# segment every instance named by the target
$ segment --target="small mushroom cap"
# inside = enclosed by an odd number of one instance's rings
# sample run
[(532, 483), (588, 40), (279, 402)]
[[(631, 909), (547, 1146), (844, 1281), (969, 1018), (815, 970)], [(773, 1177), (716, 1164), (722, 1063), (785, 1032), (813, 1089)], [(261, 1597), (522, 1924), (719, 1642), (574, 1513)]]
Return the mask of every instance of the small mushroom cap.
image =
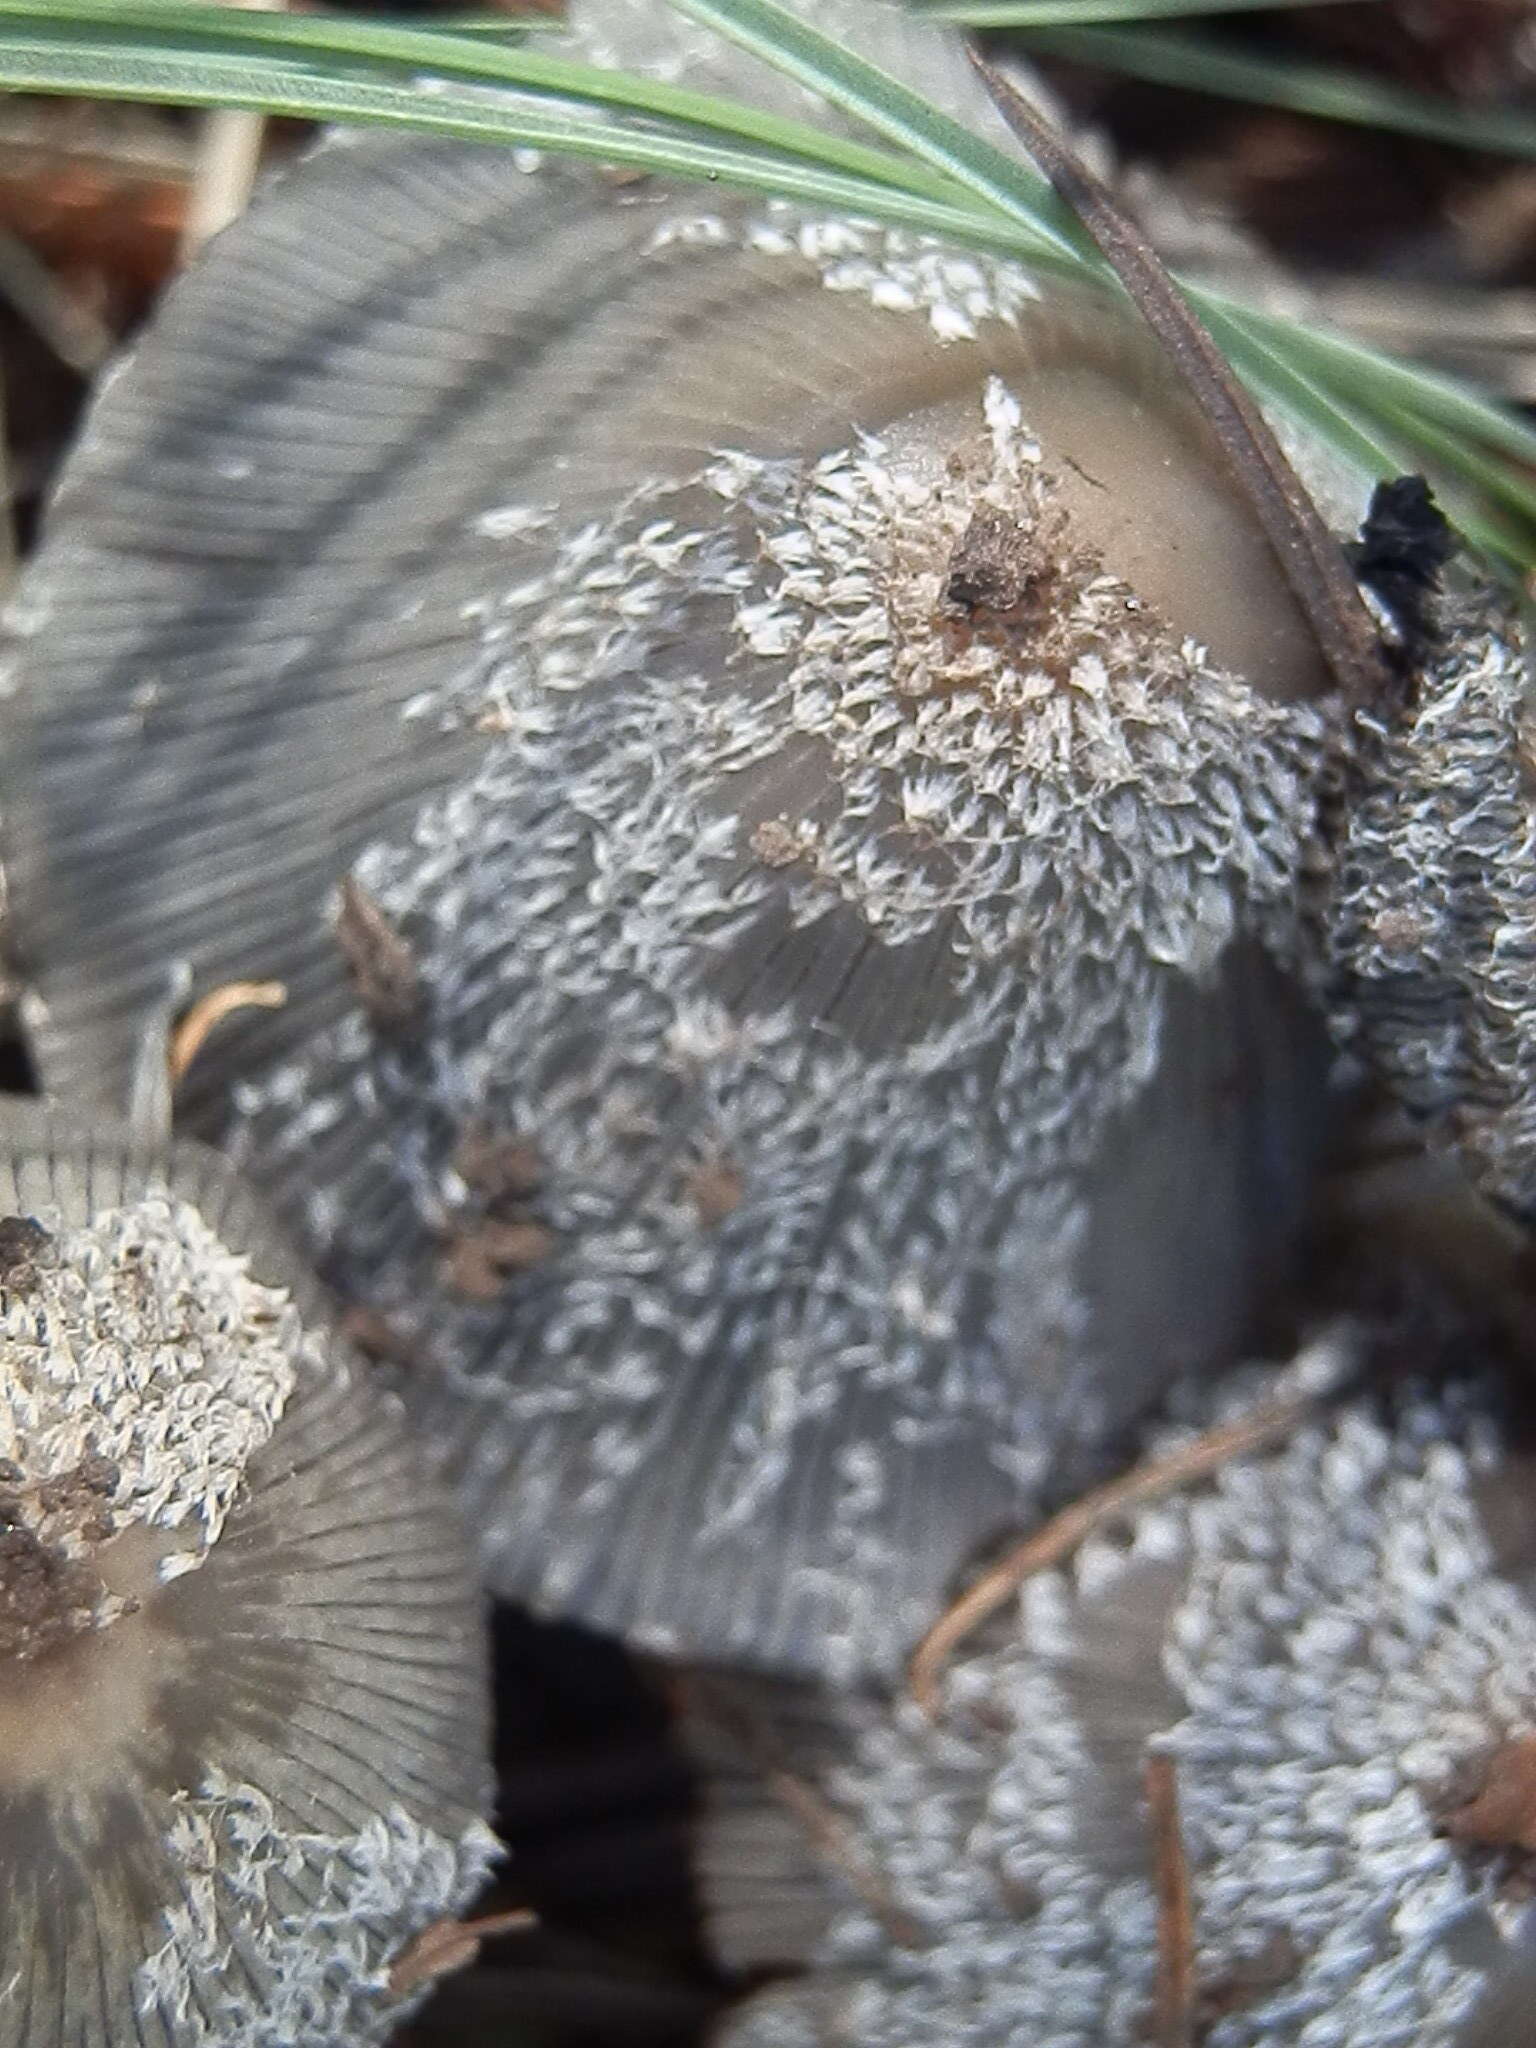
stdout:
[[(1503, 1751), (1536, 1731), (1536, 1582), (1529, 1458), (1503, 1435), (1484, 1387), (1355, 1402), (1272, 1453), (1229, 1465), (1209, 1488), (1143, 1511), (1125, 1534), (1092, 1540), (1068, 1569), (1027, 1582), (1013, 1619), (953, 1664), (936, 1726), (909, 1704), (840, 1703), (756, 1699), (758, 1753), (812, 1789), (825, 1815), (795, 1849), (785, 1804), (745, 1790), (740, 1754), (710, 1800), (700, 1883), (729, 1961), (809, 1968), (809, 1973), (724, 2024), (728, 2048), (869, 2048), (933, 2040), (973, 2048), (1130, 2048), (1147, 2040), (1159, 1944), (1142, 1770), (1150, 1748), (1172, 1757), (1193, 1907), (1198, 2039), (1226, 2048), (1471, 2048), (1530, 1972), (1521, 1854), (1456, 1819)], [(719, 1756), (719, 1721), (700, 1754)]]
[(345, 2048), (382, 2039), (402, 2010), (386, 1982), (391, 1959), (428, 1921), (457, 1910), (477, 1885), (494, 1844), (479, 1818), (486, 1792), (487, 1699), (478, 1596), (454, 1518), (424, 1473), (395, 1406), (336, 1351), (315, 1298), (232, 1173), (195, 1145), (160, 1154), (108, 1129), (73, 1129), (17, 1106), (0, 1126), (0, 1632), (0, 2042), (4, 2048)]

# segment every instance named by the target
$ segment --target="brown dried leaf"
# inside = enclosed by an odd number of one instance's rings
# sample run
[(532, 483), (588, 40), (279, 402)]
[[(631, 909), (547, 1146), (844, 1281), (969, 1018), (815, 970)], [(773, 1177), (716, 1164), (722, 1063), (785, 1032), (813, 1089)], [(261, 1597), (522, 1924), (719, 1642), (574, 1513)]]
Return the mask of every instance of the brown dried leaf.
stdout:
[(721, 1156), (699, 1162), (690, 1169), (686, 1177), (686, 1190), (697, 1211), (701, 1223), (708, 1229), (718, 1225), (740, 1205), (745, 1189), (744, 1179), (740, 1168), (729, 1158)]
[(527, 1909), (516, 1909), (466, 1922), (448, 1918), (431, 1922), (402, 1949), (388, 1972), (388, 1986), (393, 1995), (401, 1998), (424, 1984), (435, 1981), (476, 1961), (482, 1942), (493, 1935), (525, 1929), (535, 1924), (535, 1915)]
[(416, 1349), (412, 1342), (379, 1311), (365, 1305), (356, 1304), (344, 1309), (340, 1319), (342, 1332), (365, 1357), (377, 1363), (406, 1367), (415, 1363)]
[(501, 1221), (490, 1217), (478, 1222), (469, 1222), (449, 1238), (443, 1255), (444, 1282), (456, 1293), (470, 1300), (492, 1300), (499, 1294), (509, 1276), (531, 1269), (551, 1254), (557, 1245), (556, 1233), (535, 1220)]
[(1526, 1736), (1507, 1740), (1491, 1757), (1481, 1789), (1470, 1801), (1447, 1816), (1445, 1831), (1455, 1839), (1490, 1847), (1507, 1847), (1536, 1852), (1536, 1736)]
[(499, 1133), (483, 1123), (473, 1123), (463, 1131), (452, 1157), (452, 1166), (462, 1180), (490, 1203), (533, 1194), (543, 1178), (543, 1162), (536, 1143), (515, 1134)]
[(342, 880), (334, 929), (361, 1005), (371, 1022), (381, 1031), (391, 1034), (406, 1033), (419, 1022), (422, 999), (420, 975), (410, 948), (369, 892), (349, 873)]

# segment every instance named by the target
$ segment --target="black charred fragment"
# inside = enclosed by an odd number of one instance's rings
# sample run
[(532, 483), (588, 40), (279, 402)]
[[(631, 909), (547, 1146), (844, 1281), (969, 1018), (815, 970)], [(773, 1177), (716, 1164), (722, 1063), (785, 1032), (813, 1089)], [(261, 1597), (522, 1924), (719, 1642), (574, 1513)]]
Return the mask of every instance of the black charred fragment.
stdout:
[(1357, 540), (1346, 545), (1346, 554), (1358, 579), (1391, 614), (1400, 638), (1393, 652), (1398, 666), (1407, 673), (1417, 669), (1442, 638), (1431, 601), (1440, 591), (1443, 572), (1459, 546), (1455, 532), (1436, 503), (1424, 476), (1407, 475), (1377, 483)]
[(90, 1566), (73, 1560), (23, 1527), (0, 1527), (0, 1660), (30, 1661), (93, 1627), (104, 1587)]
[(53, 1242), (48, 1233), (32, 1218), (13, 1215), (0, 1218), (0, 1285), (17, 1291), (26, 1290), (35, 1280), (38, 1270), (52, 1258)]
[(944, 591), (945, 610), (954, 617), (970, 620), (980, 614), (997, 616), (1022, 613), (1038, 600), (1041, 564), (1028, 532), (1018, 521), (993, 506), (983, 505), (976, 510), (951, 555)]

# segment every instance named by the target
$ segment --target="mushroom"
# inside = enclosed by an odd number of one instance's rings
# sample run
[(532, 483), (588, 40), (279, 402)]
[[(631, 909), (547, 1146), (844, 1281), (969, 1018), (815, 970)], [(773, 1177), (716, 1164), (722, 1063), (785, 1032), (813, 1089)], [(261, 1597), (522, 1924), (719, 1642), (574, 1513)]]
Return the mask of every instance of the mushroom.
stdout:
[(1343, 838), (1331, 884), (1328, 921), (1336, 973), (1335, 1030), (1385, 1081), (1439, 1148), (1459, 1158), (1481, 1191), (1527, 1225), (1536, 1220), (1536, 1006), (1531, 993), (1536, 954), (1536, 753), (1528, 640), (1521, 622), (1491, 600), (1429, 599), (1425, 659), (1406, 702), (1362, 746)]
[(227, 1166), (190, 1142), (159, 1151), (111, 1128), (60, 1125), (27, 1105), (9, 1105), (0, 1124), (0, 1999), (2, 2048), (243, 2048), (349, 2048), (382, 2040), (409, 2005), (390, 1990), (390, 1964), (424, 1926), (464, 1905), (487, 1868), (487, 1699), (479, 1601), (456, 1519), (423, 1470), (396, 1408), (336, 1347), (315, 1294)]
[[(871, 2048), (933, 2040), (963, 2048), (1129, 2048), (1152, 2039), (1226, 2048), (1460, 2048), (1496, 2038), (1506, 2048), (1533, 2041), (1529, 2011), (1496, 2035), (1487, 2029), (1531, 1973), (1527, 1856), (1484, 1789), (1536, 1747), (1536, 1540), (1529, 1454), (1506, 1431), (1492, 1383), (1475, 1378), (1358, 1394), (1284, 1443), (1090, 1541), (1065, 1568), (1026, 1582), (1013, 1613), (951, 1667), (936, 1724), (914, 1705), (754, 1693), (750, 1715), (701, 1723), (713, 1771), (700, 1879), (718, 1942), (738, 1966), (796, 1966), (805, 1972), (727, 2019), (721, 2048)], [(1150, 2019), (1179, 1915), (1161, 1927), (1144, 1774), (1149, 1754), (1171, 1759), (1193, 1971), (1180, 2031)], [(1303, 1376), (1373, 1347), (1344, 1325), (1317, 1338), (1296, 1363)], [(755, 1799), (745, 1759), (757, 1745)]]
[[(969, 1550), (1088, 1477), (1173, 1376), (1235, 1352), (1257, 1300), (1282, 1273), (1328, 1103), (1299, 900), (1346, 725), (1308, 630), (1193, 407), (1128, 311), (1047, 288), (1018, 266), (770, 203), (664, 190), (474, 149), (370, 136), (311, 156), (186, 279), (93, 413), (26, 590), (5, 795), (44, 1079), (64, 1097), (123, 1091), (141, 1016), (178, 960), (202, 989), (238, 977), (286, 983), (286, 1009), (224, 1030), (181, 1096), (184, 1117), (227, 1138), (339, 1296), (424, 1361), (403, 1390), (458, 1475), (496, 1590), (670, 1648), (786, 1669), (891, 1669)], [(578, 8), (577, 43), (642, 32), (634, 8)]]

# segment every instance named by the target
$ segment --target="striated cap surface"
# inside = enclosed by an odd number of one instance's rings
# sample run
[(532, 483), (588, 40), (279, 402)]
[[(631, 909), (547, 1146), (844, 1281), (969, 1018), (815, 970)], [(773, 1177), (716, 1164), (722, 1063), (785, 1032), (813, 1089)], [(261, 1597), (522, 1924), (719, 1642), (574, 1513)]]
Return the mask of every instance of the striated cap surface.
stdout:
[[(1159, 1939), (1141, 1771), (1149, 1749), (1173, 1758), (1193, 1902), (1198, 2037), (1213, 2048), (1455, 2048), (1478, 2041), (1529, 1972), (1524, 1853), (1454, 1823), (1507, 1746), (1529, 1741), (1536, 1718), (1536, 1649), (1528, 1459), (1503, 1439), (1481, 1397), (1466, 1391), (1352, 1406), (1270, 1455), (1229, 1466), (1210, 1490), (1141, 1513), (1125, 1538), (1094, 1540), (1067, 1570), (1028, 1582), (1010, 1628), (953, 1667), (937, 1728), (911, 1708), (844, 1710), (841, 1762), (798, 1741), (793, 1715), (783, 1721), (782, 1761), (809, 1770), (848, 1832), (822, 1864), (820, 1929), (807, 1940), (812, 1970), (725, 2025), (730, 2048), (875, 2048), (927, 2039), (992, 2048), (1026, 2040), (1046, 2048), (1127, 2048), (1148, 2038)], [(775, 1834), (758, 1819), (758, 1853), (741, 1854), (751, 1831), (738, 1808), (711, 1848), (719, 1926), (729, 1943), (759, 1942)], [(810, 1913), (787, 1917), (781, 1886), (775, 1924), (805, 1941)]]
[[(288, 983), (285, 1010), (231, 1025), (193, 1072), (182, 1106), (214, 1129), (233, 1073), (260, 1048), (301, 1041), (336, 1005), (342, 976), (316, 906), (369, 841), (474, 765), (474, 736), (403, 714), (465, 680), (491, 687), (504, 651), (501, 603), (634, 493), (697, 476), (713, 453), (813, 462), (935, 409), (933, 446), (970, 436), (989, 376), (1012, 389), (1082, 536), (1167, 624), (1270, 692), (1315, 692), (1324, 673), (1275, 567), (1183, 394), (1140, 327), (1107, 301), (1074, 299), (1013, 264), (721, 192), (611, 183), (586, 170), (509, 153), (359, 133), (321, 151), (283, 178), (169, 295), (146, 340), (103, 389), (60, 486), (43, 545), (11, 616), (4, 780), (7, 850), (45, 1080), (64, 1098), (120, 1110), (142, 1016), (163, 998), (167, 962), (185, 959), (199, 988), (249, 975)], [(890, 6), (847, 4), (830, 24), (976, 120), (991, 111), (947, 34), (915, 26)], [(576, 8), (574, 47), (664, 72), (701, 31), (628, 0)], [(771, 92), (773, 75), (738, 52), (724, 57), (722, 81), (749, 99)]]
[(480, 766), (356, 870), (374, 923), (410, 960), (411, 1005), (380, 1007), (376, 974), (350, 1017), (238, 1092), (234, 1145), (293, 1214), (339, 1292), (366, 1304), (437, 1368), (411, 1395), (460, 1470), (495, 1584), (671, 1650), (848, 1670), (900, 1657), (965, 1551), (1087, 1463), (1161, 1383), (1236, 1337), (1297, 1205), (1322, 1086), (1299, 997), (1276, 962), (1299, 967), (1296, 905), (1329, 728), (1314, 704), (1272, 701), (1173, 631), (1076, 536), (1010, 390), (995, 378), (937, 444), (920, 422), (804, 462), (725, 453), (566, 538), (546, 575), (515, 581), (498, 606), (499, 659), (490, 685), (443, 694), (434, 713), (484, 734)]
[[(1049, 292), (1021, 267), (769, 203), (623, 182), (492, 152), (366, 136), (303, 163), (188, 278), (93, 414), (21, 606), (7, 809), (43, 1068), (57, 1090), (120, 1092), (140, 1018), (180, 959), (199, 988), (245, 977), (283, 981), (288, 1005), (213, 1042), (180, 1106), (195, 1127), (227, 1133), (330, 1284), (424, 1366), (405, 1390), (457, 1469), (497, 1590), (681, 1651), (841, 1673), (899, 1662), (963, 1557), (1082, 1477), (1173, 1375), (1228, 1352), (1285, 1257), (1326, 1103), (1295, 909), (1340, 728), (1316, 650), (1208, 438), (1148, 337), (1113, 305)], [(696, 32), (618, 2), (578, 10), (577, 45), (665, 71)], [(922, 84), (914, 25), (849, 6), (831, 23)], [(954, 104), (980, 105), (940, 43)]]
[(334, 1353), (321, 1314), (226, 1167), (191, 1146), (161, 1158), (108, 1131), (73, 1130), (8, 1110), (0, 1168), (0, 1799), (0, 2041), (5, 2047), (340, 2048), (384, 2039), (402, 2009), (388, 1989), (388, 1966), (409, 1938), (472, 1894), (495, 1845), (478, 1818), (485, 1792), (486, 1699), (477, 1596), (452, 1514), (423, 1474), (395, 1407)]

